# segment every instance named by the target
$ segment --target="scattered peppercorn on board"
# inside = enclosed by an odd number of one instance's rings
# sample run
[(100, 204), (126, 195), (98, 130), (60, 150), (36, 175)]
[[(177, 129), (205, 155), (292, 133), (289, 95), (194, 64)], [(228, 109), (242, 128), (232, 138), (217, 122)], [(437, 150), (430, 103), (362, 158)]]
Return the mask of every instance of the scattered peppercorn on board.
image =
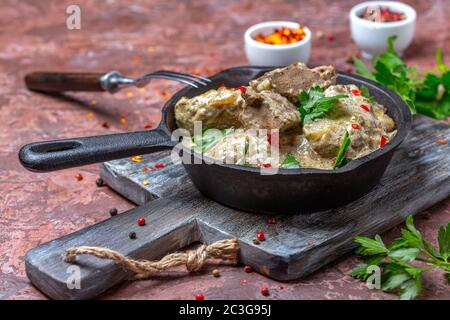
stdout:
[[(63, 262), (62, 257), (67, 248), (82, 245), (107, 247), (136, 259), (156, 259), (197, 241), (209, 244), (223, 238), (238, 238), (240, 245), (240, 262), (267, 276), (280, 280), (290, 280), (305, 276), (353, 249), (356, 245), (352, 239), (358, 234), (371, 235), (385, 231), (402, 222), (408, 214), (416, 214), (450, 196), (450, 125), (440, 122), (436, 122), (422, 116), (416, 116), (412, 130), (408, 137), (395, 154), (380, 184), (369, 194), (347, 206), (311, 214), (269, 216), (241, 212), (218, 204), (200, 195), (189, 180), (180, 164), (171, 164), (167, 153), (144, 155), (140, 161), (124, 159), (101, 164), (101, 176), (108, 185), (141, 206), (114, 216), (102, 222), (66, 236), (41, 245), (29, 251), (26, 257), (26, 272), (32, 283), (51, 298), (60, 299), (82, 299), (93, 298), (129, 276), (121, 267), (108, 260), (100, 260), (90, 256), (78, 256), (76, 265), (80, 267), (80, 288), (68, 289), (67, 281), (73, 281), (74, 269), (67, 269), (73, 265)], [(145, 218), (145, 224), (141, 226), (137, 224), (139, 218)], [(135, 233), (135, 238), (130, 238), (130, 233)]]

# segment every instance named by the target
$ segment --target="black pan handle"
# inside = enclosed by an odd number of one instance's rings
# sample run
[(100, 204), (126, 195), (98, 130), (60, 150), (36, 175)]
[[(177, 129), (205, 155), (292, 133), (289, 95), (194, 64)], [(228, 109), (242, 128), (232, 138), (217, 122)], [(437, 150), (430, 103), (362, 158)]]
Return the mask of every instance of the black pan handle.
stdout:
[(159, 127), (153, 130), (107, 135), (70, 139), (57, 140), (33, 143), (23, 146), (19, 152), (19, 158), (22, 165), (30, 171), (45, 172), (74, 167), (101, 162), (160, 151), (171, 148), (176, 145), (177, 141), (172, 141), (170, 135), (164, 130)]

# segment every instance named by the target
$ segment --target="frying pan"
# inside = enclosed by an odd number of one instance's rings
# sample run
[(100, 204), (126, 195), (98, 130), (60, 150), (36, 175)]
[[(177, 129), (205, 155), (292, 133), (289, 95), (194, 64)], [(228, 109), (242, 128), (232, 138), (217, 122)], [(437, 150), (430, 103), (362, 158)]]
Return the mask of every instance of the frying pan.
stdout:
[[(281, 169), (275, 175), (261, 175), (258, 168), (218, 163), (206, 163), (199, 154), (183, 149), (191, 158), (191, 164), (183, 163), (188, 174), (197, 189), (206, 196), (222, 204), (248, 212), (286, 214), (295, 213), (302, 213), (331, 208), (346, 204), (368, 193), (379, 181), (386, 169), (396, 149), (406, 137), (411, 124), (411, 114), (407, 105), (399, 96), (377, 83), (353, 74), (338, 72), (337, 84), (353, 84), (367, 87), (376, 100), (387, 108), (387, 113), (394, 119), (398, 131), (396, 135), (388, 144), (364, 157), (352, 161), (337, 170), (327, 170), (307, 168), (293, 169)], [(179, 91), (167, 102), (162, 110), (162, 118), (158, 127), (154, 130), (31, 143), (21, 148), (19, 158), (23, 166), (29, 170), (42, 172), (74, 167), (173, 148), (179, 142), (171, 140), (171, 132), (176, 129), (174, 114), (174, 105), (183, 96), (192, 97), (224, 84), (228, 87), (236, 87), (247, 84), (252, 80), (275, 68), (272, 67), (235, 67), (221, 72), (211, 77), (212, 82), (208, 87), (198, 88), (187, 87)]]

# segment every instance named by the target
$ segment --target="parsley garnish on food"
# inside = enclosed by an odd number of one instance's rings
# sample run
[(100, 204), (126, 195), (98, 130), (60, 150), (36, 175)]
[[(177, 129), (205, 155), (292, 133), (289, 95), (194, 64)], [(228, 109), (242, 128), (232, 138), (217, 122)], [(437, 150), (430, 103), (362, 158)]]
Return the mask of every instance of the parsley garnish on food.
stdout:
[(367, 280), (372, 273), (367, 271), (369, 266), (378, 266), (381, 270), (381, 289), (385, 291), (394, 292), (398, 293), (400, 299), (407, 300), (414, 299), (421, 293), (422, 287), (422, 273), (435, 268), (439, 268), (446, 273), (447, 280), (450, 280), (450, 222), (445, 226), (439, 227), (438, 236), (439, 249), (435, 248), (432, 244), (424, 239), (421, 234), (415, 227), (413, 223), (413, 218), (410, 214), (406, 220), (406, 225), (407, 229), (401, 229), (402, 236), (393, 241), (389, 246), (386, 246), (378, 234), (373, 238), (357, 236), (355, 240), (360, 246), (355, 252), (364, 257), (364, 262), (353, 269), (350, 273), (351, 276), (362, 280)]
[(372, 60), (373, 73), (372, 73), (360, 59), (355, 58), (354, 63), (357, 73), (367, 78), (378, 82), (386, 86), (396, 92), (409, 106), (413, 113), (417, 112), (431, 117), (437, 119), (443, 119), (450, 116), (450, 66), (444, 65), (442, 57), (442, 52), (439, 47), (436, 52), (436, 67), (426, 72), (422, 73), (417, 72), (415, 67), (407, 67), (406, 65), (394, 50), (393, 45), (396, 37), (392, 36), (388, 38), (388, 44), (387, 51)]
[(333, 167), (333, 169), (339, 168), (351, 161), (351, 159), (345, 157), (345, 153), (349, 146), (351, 142), (348, 131), (346, 133), (342, 143), (340, 147), (336, 158)]
[(298, 95), (299, 105), (298, 109), (301, 115), (303, 120), (303, 125), (311, 122), (318, 118), (322, 118), (337, 102), (339, 100), (348, 96), (343, 94), (327, 97), (326, 98), (321, 87), (314, 87), (307, 92), (303, 91)]
[(281, 164), (281, 168), (286, 169), (296, 169), (300, 168), (300, 164), (299, 162), (292, 153), (288, 153), (288, 154)]
[(365, 86), (362, 86), (360, 89), (361, 95), (366, 98), (369, 99), (370, 104), (373, 104), (375, 101), (375, 97), (370, 95), (369, 89)]
[(246, 141), (244, 149), (244, 153), (243, 158), (239, 164), (240, 165), (245, 166), (249, 166), (249, 165), (246, 159), (248, 153), (249, 147), (249, 143), (247, 142)]
[(192, 140), (194, 144), (193, 149), (196, 152), (202, 153), (209, 150), (214, 146), (220, 141), (221, 141), (223, 137), (230, 133), (234, 129), (232, 128), (222, 130), (216, 129), (207, 129), (203, 131), (202, 135), (193, 136)]

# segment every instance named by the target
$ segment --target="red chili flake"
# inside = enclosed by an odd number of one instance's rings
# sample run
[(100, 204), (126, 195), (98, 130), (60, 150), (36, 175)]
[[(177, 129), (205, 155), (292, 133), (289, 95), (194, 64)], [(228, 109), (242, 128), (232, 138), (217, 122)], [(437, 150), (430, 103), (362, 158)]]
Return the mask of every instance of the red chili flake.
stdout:
[(253, 270), (251, 266), (247, 265), (244, 267), (244, 271), (247, 273), (249, 273), (253, 272)]
[(144, 129), (151, 129), (153, 126), (149, 124), (146, 124), (144, 127)]
[(257, 232), (256, 234), (256, 238), (260, 241), (264, 241), (266, 240), (264, 232)]
[(364, 104), (361, 104), (360, 107), (365, 110), (365, 111), (370, 112), (370, 107)]
[(223, 83), (219, 86), (221, 87), (225, 87), (225, 84)]
[(137, 63), (141, 61), (141, 57), (137, 55), (133, 56), (133, 61)]
[(267, 134), (267, 140), (269, 144), (272, 144), (272, 135), (271, 134)]
[(359, 89), (352, 89), (351, 92), (354, 96), (360, 96), (361, 93)]
[(248, 89), (244, 86), (240, 86), (236, 89), (239, 90), (244, 94), (246, 93), (246, 89)]
[(353, 123), (352, 124), (352, 128), (355, 129), (360, 129), (360, 128), (359, 124)]
[(83, 175), (81, 173), (77, 173), (75, 176), (76, 180), (79, 181), (83, 180)]
[(162, 163), (157, 163), (156, 165), (155, 163), (155, 168), (163, 168), (166, 166)]
[(445, 139), (438, 139), (436, 143), (440, 145), (444, 145), (448, 143), (447, 142)]
[(146, 172), (147, 170), (147, 168), (145, 166), (143, 169), (142, 167), (142, 172)]
[(382, 135), (380, 141), (380, 147), (384, 147), (385, 146), (387, 142), (387, 138), (386, 137)]
[(332, 33), (328, 33), (326, 37), (328, 41), (333, 41), (334, 39), (334, 35)]
[(267, 223), (273, 225), (277, 223), (276, 218), (274, 217), (269, 217), (267, 221)]
[(147, 167), (148, 172), (149, 171), (153, 171), (155, 169), (152, 167)]
[(195, 299), (198, 300), (204, 300), (205, 298), (203, 294), (199, 293), (197, 295), (196, 293)]
[(282, 290), (285, 288), (283, 285), (279, 285), (278, 287), (281, 291)]
[(261, 294), (264, 296), (268, 296), (270, 295), (269, 288), (267, 287), (262, 287), (260, 290)]
[(139, 226), (145, 226), (146, 224), (145, 218), (142, 217), (138, 219), (137, 222)]
[(272, 167), (270, 163), (266, 163), (262, 165), (264, 166), (262, 167), (267, 168), (271, 168)]
[(102, 125), (103, 128), (109, 128), (110, 127), (108, 123), (107, 122), (103, 122)]
[(345, 69), (345, 71), (349, 73), (353, 72), (353, 68), (350, 66), (346, 66)]

